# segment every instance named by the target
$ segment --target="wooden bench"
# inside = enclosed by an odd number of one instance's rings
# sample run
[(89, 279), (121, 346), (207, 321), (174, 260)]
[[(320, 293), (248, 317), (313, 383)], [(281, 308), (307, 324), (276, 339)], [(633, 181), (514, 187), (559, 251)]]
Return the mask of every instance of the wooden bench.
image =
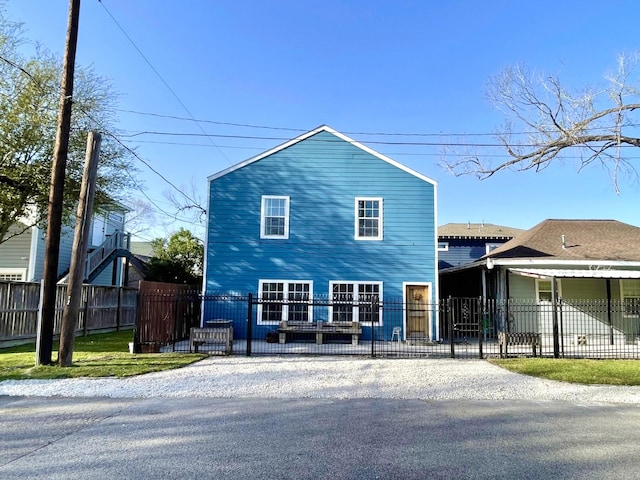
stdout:
[(541, 336), (539, 333), (531, 332), (498, 332), (498, 340), (501, 358), (506, 358), (508, 354), (508, 347), (510, 346), (523, 345), (532, 347), (533, 357), (537, 356), (537, 351), (539, 351), (541, 356)]
[(190, 330), (190, 352), (195, 351), (197, 354), (200, 346), (206, 344), (224, 345), (223, 351), (227, 354), (231, 354), (233, 350), (233, 329), (230, 325), (229, 327), (207, 328), (202, 328), (192, 327)]
[(316, 344), (323, 344), (324, 338), (328, 336), (340, 336), (351, 335), (351, 341), (352, 345), (358, 345), (359, 337), (362, 333), (362, 329), (359, 322), (304, 322), (282, 321), (279, 325), (278, 331), (279, 335), (279, 343), (284, 344), (286, 341), (287, 334), (315, 334)]

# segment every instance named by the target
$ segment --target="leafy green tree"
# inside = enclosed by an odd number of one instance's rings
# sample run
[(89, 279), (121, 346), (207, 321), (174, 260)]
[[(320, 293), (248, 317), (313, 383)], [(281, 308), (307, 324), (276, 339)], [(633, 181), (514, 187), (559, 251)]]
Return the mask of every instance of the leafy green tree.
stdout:
[(188, 230), (182, 228), (170, 236), (168, 240), (159, 238), (152, 241), (154, 255), (147, 264), (147, 280), (156, 281), (194, 285), (201, 286), (204, 254), (204, 247), (202, 241), (196, 237)]
[[(55, 138), (62, 61), (38, 45), (33, 56), (27, 58), (20, 52), (26, 42), (22, 25), (6, 19), (0, 4), (0, 244), (9, 238), (43, 222), (46, 216)], [(75, 209), (81, 183), (88, 130), (98, 130), (103, 132), (95, 204), (97, 212), (109, 207), (129, 188), (135, 185), (130, 152), (113, 137), (115, 95), (110, 84), (90, 69), (76, 68), (71, 130), (65, 187), (64, 216), (69, 222)]]

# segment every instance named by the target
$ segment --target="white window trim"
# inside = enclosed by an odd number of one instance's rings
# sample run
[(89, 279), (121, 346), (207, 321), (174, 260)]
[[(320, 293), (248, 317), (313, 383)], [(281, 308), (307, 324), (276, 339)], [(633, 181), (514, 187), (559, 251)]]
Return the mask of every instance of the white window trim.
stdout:
[[(379, 241), (383, 240), (383, 222), (384, 214), (383, 201), (383, 197), (356, 197), (354, 204), (354, 239), (360, 241)], [(358, 203), (361, 201), (379, 201), (379, 215), (378, 219), (379, 223), (378, 228), (378, 235), (375, 237), (363, 237), (359, 236), (359, 212)]]
[[(442, 241), (438, 241), (438, 245), (437, 250), (440, 251), (448, 251), (449, 249), (449, 242)], [(442, 244), (443, 246), (441, 247), (440, 245)]]
[(313, 280), (293, 280), (271, 279), (259, 279), (258, 296), (260, 302), (257, 308), (257, 325), (278, 325), (280, 321), (284, 321), (288, 319), (289, 307), (286, 303), (283, 306), (281, 319), (278, 321), (263, 321), (262, 319), (263, 307), (262, 309), (263, 302), (262, 300), (263, 288), (264, 283), (283, 283), (283, 302), (288, 301), (288, 288), (289, 284), (296, 283), (309, 284), (309, 295), (308, 314), (309, 322), (313, 322), (313, 308), (312, 304), (313, 294)]
[(491, 253), (494, 249), (499, 248), (502, 244), (503, 243), (489, 242), (485, 244), (485, 250), (486, 254), (487, 254)]
[[(352, 313), (352, 317), (353, 321), (359, 321), (359, 302), (357, 298), (358, 286), (362, 284), (373, 284), (379, 286), (379, 321), (373, 325), (376, 326), (383, 326), (383, 307), (382, 303), (383, 293), (383, 281), (345, 281), (338, 280), (329, 282), (329, 303), (328, 322), (333, 322), (333, 286), (336, 284), (350, 284), (354, 286), (354, 303)], [(372, 322), (360, 322), (361, 325), (367, 326), (371, 326)], [(370, 303), (364, 302), (368, 305)]]
[[(289, 238), (290, 196), (283, 196), (263, 195), (261, 198), (261, 209), (260, 232), (260, 239), (278, 239), (285, 240)], [(265, 204), (267, 199), (274, 199), (285, 200), (285, 220), (284, 235), (265, 235)]]
[(18, 280), (2, 280), (5, 281), (24, 281), (26, 280), (27, 270), (26, 268), (1, 268), (0, 270), (0, 274), (3, 275), (20, 275), (22, 279)]
[[(540, 290), (539, 285), (540, 281), (548, 282), (552, 282), (551, 278), (545, 279), (540, 279), (536, 278), (535, 280), (536, 294), (536, 302), (541, 302), (540, 297)], [(557, 278), (556, 279), (557, 295), (558, 299), (562, 297), (562, 284), (561, 279)]]
[(625, 298), (636, 298), (635, 296), (631, 296), (627, 297), (624, 296), (623, 285), (625, 283), (625, 279), (620, 279), (619, 282), (619, 287), (622, 306), (623, 312), (623, 318), (637, 318), (640, 316), (638, 315), (632, 314), (628, 314), (624, 313), (624, 302)]

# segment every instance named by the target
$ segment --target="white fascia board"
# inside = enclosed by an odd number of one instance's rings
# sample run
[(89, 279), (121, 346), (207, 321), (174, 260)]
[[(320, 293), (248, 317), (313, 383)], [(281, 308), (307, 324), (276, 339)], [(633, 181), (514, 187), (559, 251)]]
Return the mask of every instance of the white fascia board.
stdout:
[(508, 271), (515, 274), (535, 278), (584, 278), (607, 279), (640, 279), (640, 270), (601, 269), (560, 269), (538, 268), (510, 268)]
[(241, 168), (287, 148), (323, 131), (330, 133), (343, 140), (372, 155), (420, 179), (433, 185), (437, 185), (436, 181), (378, 152), (325, 125), (323, 125), (312, 130), (267, 151), (232, 166), (226, 169), (212, 175), (207, 178), (209, 182), (221, 177)]
[(325, 126), (322, 126), (315, 129), (277, 146), (271, 149), (234, 165), (212, 175), (207, 178), (209, 182), (228, 174), (245, 166), (260, 160), (277, 152), (285, 149), (321, 131), (329, 129)]
[(579, 260), (571, 260), (549, 259), (545, 260), (527, 259), (495, 259), (492, 257), (485, 258), (471, 263), (439, 270), (439, 273), (453, 273), (478, 268), (485, 268), (492, 269), (496, 267), (520, 267), (524, 268), (531, 267), (535, 267), (542, 268), (556, 266), (589, 268), (590, 266), (613, 267), (640, 268), (640, 262), (636, 261), (619, 261), (595, 260), (591, 261)]
[(345, 135), (330, 128), (330, 127), (325, 126), (324, 130), (331, 133), (345, 141), (350, 143), (360, 149), (404, 171), (424, 181), (433, 185), (437, 185), (436, 181), (382, 154), (350, 138)]
[(638, 261), (601, 260), (572, 260), (550, 259), (545, 260), (531, 259), (494, 259), (491, 257), (487, 258), (492, 258), (493, 266), (537, 266), (543, 268), (546, 266), (558, 266), (562, 265), (567, 266), (574, 266), (581, 267), (598, 266), (635, 267), (640, 268), (640, 262)]

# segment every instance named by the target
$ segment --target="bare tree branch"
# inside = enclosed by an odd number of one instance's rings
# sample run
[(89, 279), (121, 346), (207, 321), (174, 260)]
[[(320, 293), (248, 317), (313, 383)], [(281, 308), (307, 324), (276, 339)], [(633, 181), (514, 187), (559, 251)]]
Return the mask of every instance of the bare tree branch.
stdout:
[(637, 172), (629, 159), (630, 147), (640, 147), (640, 137), (635, 129), (638, 125), (634, 118), (635, 111), (640, 108), (640, 91), (632, 83), (634, 71), (640, 54), (618, 55), (617, 69), (614, 73), (605, 75), (606, 85), (600, 89), (586, 88), (578, 92), (571, 92), (565, 89), (558, 78), (532, 72), (521, 66), (508, 68), (488, 81), (487, 97), (508, 117), (497, 138), (510, 158), (495, 164), (478, 155), (457, 155), (455, 161), (448, 157), (444, 160), (445, 168), (457, 175), (473, 174), (482, 179), (490, 177), (500, 171), (508, 169), (540, 171), (565, 154), (578, 157), (578, 171), (597, 161), (611, 173), (615, 189), (619, 191), (618, 180), (621, 172), (630, 173), (637, 177)]

